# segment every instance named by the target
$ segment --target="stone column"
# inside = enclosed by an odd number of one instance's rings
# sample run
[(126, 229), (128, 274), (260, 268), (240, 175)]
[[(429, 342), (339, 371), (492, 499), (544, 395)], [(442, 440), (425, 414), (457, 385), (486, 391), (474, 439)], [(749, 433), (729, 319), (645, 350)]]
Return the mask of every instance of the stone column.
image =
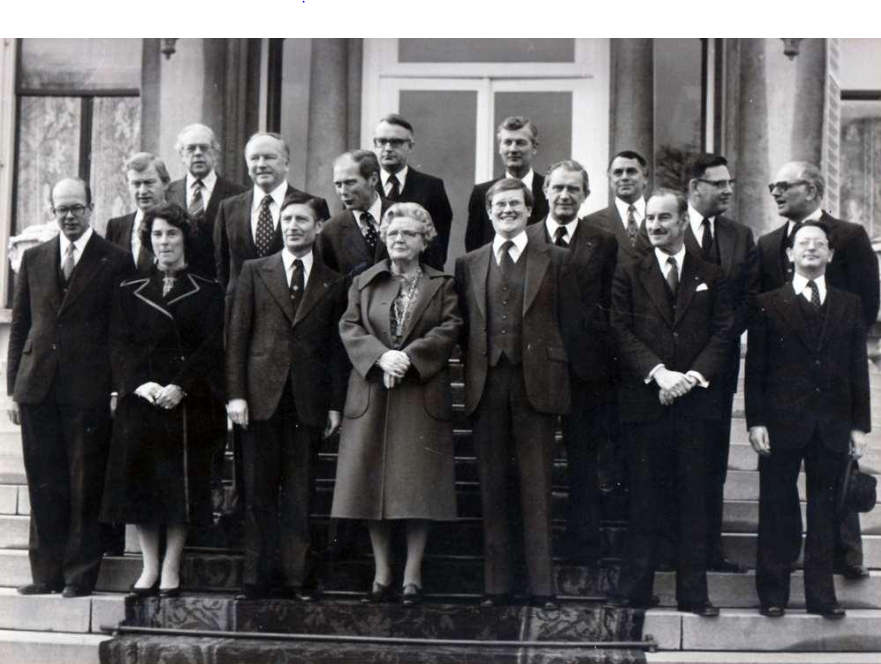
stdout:
[(802, 39), (799, 54), (796, 58), (795, 107), (791, 139), (792, 151), (792, 160), (802, 160), (821, 166), (826, 72), (826, 40), (821, 38)]
[(654, 149), (654, 81), (653, 40), (648, 38), (611, 39), (612, 79), (610, 129), (610, 156), (622, 150), (633, 150), (643, 155), (652, 166)]

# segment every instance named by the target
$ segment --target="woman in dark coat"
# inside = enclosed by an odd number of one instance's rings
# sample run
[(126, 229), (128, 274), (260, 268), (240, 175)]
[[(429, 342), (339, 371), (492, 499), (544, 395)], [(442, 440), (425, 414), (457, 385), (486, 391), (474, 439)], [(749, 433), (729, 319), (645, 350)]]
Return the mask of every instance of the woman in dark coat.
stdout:
[[(143, 557), (143, 571), (131, 590), (134, 595), (176, 596), (180, 588), (179, 568), (188, 525), (210, 521), (212, 514), (210, 491), (210, 465), (213, 415), (223, 376), (223, 292), (218, 283), (188, 272), (185, 259), (193, 240), (186, 212), (176, 205), (165, 205), (145, 213), (142, 243), (152, 247), (158, 263), (151, 276), (123, 282), (117, 291), (111, 321), (111, 363), (118, 399), (102, 509), (103, 521), (135, 524)], [(166, 550), (160, 566), (159, 541), (162, 527), (166, 527)]]
[(407, 558), (403, 581), (403, 603), (410, 606), (421, 601), (421, 565), (431, 520), (453, 520), (456, 515), (451, 393), (448, 364), (462, 324), (452, 277), (419, 262), (422, 254), (436, 234), (430, 215), (416, 203), (397, 203), (384, 216), (379, 231), (391, 257), (356, 277), (350, 290), (348, 308), (340, 322), (341, 336), (354, 368), (350, 376), (341, 437), (332, 517), (367, 520), (376, 567), (373, 585), (366, 601), (387, 601), (391, 596), (390, 531), (391, 520), (406, 520)]

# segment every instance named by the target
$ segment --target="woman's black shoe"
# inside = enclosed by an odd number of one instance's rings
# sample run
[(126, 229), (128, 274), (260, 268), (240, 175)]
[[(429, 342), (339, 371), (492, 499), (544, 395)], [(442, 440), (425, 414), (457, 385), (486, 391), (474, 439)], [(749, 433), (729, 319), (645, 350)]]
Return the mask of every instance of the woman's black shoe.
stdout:
[(140, 598), (144, 598), (159, 595), (159, 581), (158, 578), (151, 587), (137, 587), (133, 584), (130, 588), (130, 591), (127, 597)]
[(371, 591), (361, 600), (364, 603), (386, 603), (391, 601), (392, 597), (391, 587), (374, 581)]
[(414, 606), (422, 603), (422, 589), (417, 585), (413, 583), (403, 586), (402, 597), (402, 604), (405, 606)]
[(180, 586), (172, 588), (159, 588), (159, 596), (162, 598), (170, 598), (179, 597), (180, 593)]

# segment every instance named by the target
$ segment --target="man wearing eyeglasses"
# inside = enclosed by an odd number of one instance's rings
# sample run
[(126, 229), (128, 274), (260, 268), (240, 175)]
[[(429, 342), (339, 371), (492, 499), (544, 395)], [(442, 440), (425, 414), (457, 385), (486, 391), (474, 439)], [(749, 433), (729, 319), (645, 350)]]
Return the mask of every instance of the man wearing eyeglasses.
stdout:
[(734, 184), (725, 157), (716, 154), (700, 153), (688, 162), (688, 206), (689, 224), (685, 239), (687, 248), (704, 259), (721, 267), (726, 278), (733, 311), (732, 342), (726, 365), (720, 375), (724, 396), (723, 417), (718, 426), (710, 430), (707, 463), (707, 570), (743, 573), (747, 568), (726, 558), (722, 544), (722, 522), (725, 484), (730, 444), (731, 412), (740, 368), (740, 337), (746, 329), (750, 307), (759, 289), (758, 255), (751, 229), (724, 215), (733, 197)]
[[(785, 251), (795, 267), (791, 282), (758, 296), (754, 320), (750, 323), (746, 369), (746, 414), (750, 443), (759, 456), (760, 484), (758, 547), (756, 585), (763, 615), (774, 618), (783, 616), (789, 600), (793, 527), (800, 533), (797, 480), (802, 462), (807, 476), (807, 507), (808, 531), (804, 569), (804, 587), (806, 610), (832, 620), (845, 617), (845, 611), (837, 602), (833, 576), (833, 554), (836, 528), (835, 499), (838, 482), (850, 449), (863, 447), (871, 426), (868, 363), (863, 322), (863, 306), (858, 297), (833, 286), (828, 268), (839, 258), (833, 233), (823, 221), (805, 220), (793, 233), (792, 246)], [(778, 175), (779, 181), (810, 189), (814, 186), (792, 184), (799, 180), (815, 183), (817, 174), (798, 165)], [(786, 186), (775, 184), (776, 198)]]
[(221, 201), (244, 192), (245, 188), (217, 174), (215, 168), (220, 150), (220, 145), (211, 129), (205, 125), (196, 123), (186, 126), (178, 135), (175, 147), (187, 172), (184, 178), (171, 182), (167, 191), (167, 199), (188, 211), (198, 231), (191, 253), (187, 258), (189, 267), (194, 273), (213, 279), (216, 275), (213, 238), (214, 222)]
[[(761, 292), (777, 289), (793, 279), (793, 263), (786, 253), (796, 232), (806, 221), (821, 221), (829, 230), (831, 243), (835, 248), (834, 258), (826, 267), (826, 280), (834, 287), (859, 296), (862, 307), (864, 328), (868, 332), (877, 319), (881, 297), (878, 262), (865, 229), (858, 224), (834, 218), (820, 208), (825, 189), (825, 181), (819, 168), (807, 162), (795, 161), (784, 165), (768, 188), (780, 215), (788, 220), (783, 226), (761, 237), (758, 242), (761, 277)], [(836, 571), (851, 579), (865, 578), (870, 574), (864, 565), (858, 513), (851, 513), (845, 518), (840, 527), (836, 544)], [(792, 561), (797, 559), (801, 548), (802, 526), (797, 495), (794, 491), (790, 496), (792, 503), (789, 507), (797, 516), (793, 519), (792, 546)]]
[(415, 144), (412, 124), (399, 114), (391, 113), (382, 118), (374, 130), (374, 149), (381, 165), (380, 180), (376, 186), (377, 192), (391, 202), (416, 202), (429, 212), (438, 235), (423, 254), (423, 262), (439, 270), (443, 270), (446, 260), (453, 214), (442, 179), (416, 170), (408, 164), (408, 158)]
[[(534, 203), (531, 213), (528, 218), (527, 224), (538, 223), (548, 215), (548, 205), (544, 190), (544, 177), (533, 170), (532, 163), (537, 153), (539, 144), (537, 127), (528, 117), (512, 116), (503, 120), (497, 128), (498, 151), (505, 168), (505, 178), (519, 179), (530, 189)], [(468, 207), (468, 218), (465, 237), (465, 249), (470, 252), (492, 241), (495, 236), (493, 224), (487, 212), (485, 201), (488, 190), (502, 178), (495, 179), (475, 185), (470, 196)]]
[(24, 252), (15, 290), (8, 350), (7, 388), (13, 402), (8, 414), (13, 423), (21, 425), (23, 453), (31, 508), (29, 553), (32, 581), (17, 591), (26, 595), (62, 592), (64, 597), (88, 596), (94, 589), (109, 533), (98, 521), (111, 433), (111, 382), (109, 350), (109, 320), (114, 290), (135, 268), (128, 254), (100, 237), (90, 226), (92, 203), (89, 184), (76, 178), (64, 178), (52, 188), (51, 203), (61, 234)]

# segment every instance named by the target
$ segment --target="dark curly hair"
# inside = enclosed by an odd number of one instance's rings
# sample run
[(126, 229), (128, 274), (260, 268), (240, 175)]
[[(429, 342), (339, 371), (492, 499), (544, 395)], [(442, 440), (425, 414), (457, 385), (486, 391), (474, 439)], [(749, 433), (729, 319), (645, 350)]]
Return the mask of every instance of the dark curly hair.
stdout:
[(147, 247), (152, 252), (151, 236), (153, 223), (157, 219), (165, 220), (170, 225), (180, 229), (184, 240), (184, 254), (185, 260), (189, 261), (197, 232), (194, 224), (186, 211), (180, 206), (174, 203), (166, 203), (148, 210), (144, 215), (142, 227), (140, 234), (140, 239), (142, 246)]

